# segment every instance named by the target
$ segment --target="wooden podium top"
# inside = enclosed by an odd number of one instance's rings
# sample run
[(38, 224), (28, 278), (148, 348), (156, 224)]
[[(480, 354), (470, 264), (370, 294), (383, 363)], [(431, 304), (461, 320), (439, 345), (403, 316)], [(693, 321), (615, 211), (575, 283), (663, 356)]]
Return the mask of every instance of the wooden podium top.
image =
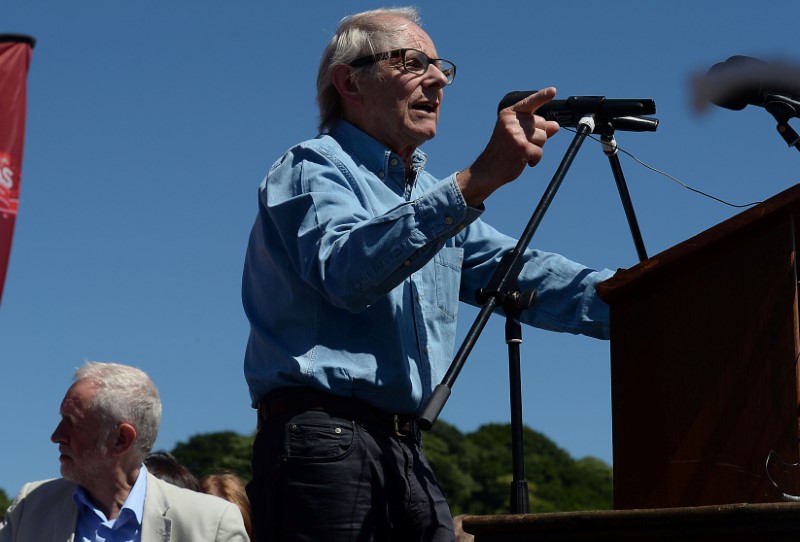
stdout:
[(800, 184), (797, 184), (759, 204), (728, 219), (693, 237), (658, 254), (628, 269), (621, 269), (612, 277), (598, 286), (598, 293), (603, 300), (613, 304), (621, 291), (633, 286), (639, 286), (647, 278), (657, 277), (663, 269), (667, 269), (697, 253), (701, 253), (714, 244), (726, 239), (735, 239), (736, 235), (768, 219), (790, 213), (800, 214)]
[(679, 541), (691, 540), (714, 541), (783, 541), (796, 540), (800, 531), (800, 503), (766, 503), (638, 510), (593, 511), (493, 516), (464, 516), (463, 530), (475, 536), (475, 542), (504, 542), (526, 540), (541, 542), (566, 541)]

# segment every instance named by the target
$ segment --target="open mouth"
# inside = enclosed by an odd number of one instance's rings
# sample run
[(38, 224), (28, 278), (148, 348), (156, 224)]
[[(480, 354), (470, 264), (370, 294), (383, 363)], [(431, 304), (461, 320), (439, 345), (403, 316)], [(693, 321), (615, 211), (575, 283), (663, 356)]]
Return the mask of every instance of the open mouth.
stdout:
[(421, 111), (428, 113), (435, 113), (437, 109), (437, 105), (433, 103), (423, 102), (412, 105), (413, 109)]

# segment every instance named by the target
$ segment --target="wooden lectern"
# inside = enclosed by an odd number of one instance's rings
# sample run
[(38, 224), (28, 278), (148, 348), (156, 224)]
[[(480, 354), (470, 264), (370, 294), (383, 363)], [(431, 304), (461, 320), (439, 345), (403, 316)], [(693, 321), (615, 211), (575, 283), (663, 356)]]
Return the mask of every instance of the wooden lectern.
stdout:
[(800, 388), (797, 274), (797, 245), (800, 238), (800, 184), (680, 244), (619, 273), (598, 287), (599, 295), (611, 305), (611, 356), (614, 488), (614, 511), (466, 517), (463, 526), (481, 542), (520, 540), (558, 541), (571, 540), (645, 540), (760, 541), (795, 540), (800, 532), (800, 502), (783, 502), (800, 494), (800, 467), (790, 465), (800, 461)]
[(610, 304), (612, 325), (611, 348), (614, 489), (614, 509), (682, 507), (736, 503), (763, 503), (784, 501), (783, 494), (800, 495), (800, 468), (785, 465), (798, 462), (799, 423), (798, 376), (798, 309), (796, 255), (800, 229), (800, 184), (628, 270), (622, 270), (599, 288), (599, 295)]

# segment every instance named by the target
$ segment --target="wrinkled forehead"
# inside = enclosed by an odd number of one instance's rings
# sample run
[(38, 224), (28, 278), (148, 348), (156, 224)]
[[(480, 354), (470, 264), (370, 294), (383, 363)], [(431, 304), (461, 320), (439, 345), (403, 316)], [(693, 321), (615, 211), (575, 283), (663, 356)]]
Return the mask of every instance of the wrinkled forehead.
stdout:
[(417, 32), (409, 32), (409, 43), (406, 47), (417, 49), (424, 52), (430, 57), (434, 57), (438, 56), (435, 46), (431, 38), (420, 28), (415, 25)]
[(88, 379), (84, 379), (76, 382), (69, 388), (60, 406), (61, 412), (70, 412), (85, 411), (89, 409), (96, 392), (97, 386), (96, 382)]
[(395, 39), (398, 41), (393, 45), (397, 48), (412, 48), (422, 51), (431, 57), (437, 57), (436, 49), (432, 39), (423, 29), (416, 24), (404, 18), (393, 16), (389, 16), (389, 22), (405, 28)]

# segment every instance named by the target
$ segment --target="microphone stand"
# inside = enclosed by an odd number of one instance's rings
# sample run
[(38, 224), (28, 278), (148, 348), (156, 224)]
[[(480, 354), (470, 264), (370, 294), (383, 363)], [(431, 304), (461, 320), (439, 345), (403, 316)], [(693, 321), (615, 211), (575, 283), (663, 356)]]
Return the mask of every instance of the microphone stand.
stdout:
[(797, 117), (799, 112), (796, 107), (798, 103), (782, 96), (774, 95), (766, 95), (765, 98), (764, 108), (774, 117), (777, 122), (777, 130), (789, 147), (794, 147), (800, 152), (800, 137), (796, 131), (788, 124), (789, 119)]
[[(506, 316), (505, 335), (509, 357), (510, 403), (511, 410), (513, 478), (511, 483), (510, 510), (512, 514), (529, 513), (528, 485), (524, 473), (524, 463), (520, 351), (522, 339), (522, 329), (519, 319), (521, 313), (535, 305), (536, 290), (519, 291), (517, 279), (524, 264), (522, 257), (585, 139), (596, 127), (594, 114), (585, 114), (578, 123), (576, 133), (552, 179), (515, 247), (502, 257), (486, 288), (479, 289), (476, 296), (482, 307), (468, 332), (441, 383), (436, 386), (418, 421), (422, 430), (429, 430), (438, 417), (451, 393), (451, 389), (485, 325), (496, 308), (501, 307)], [(643, 243), (619, 161), (613, 136), (614, 128), (611, 120), (601, 125), (604, 148), (609, 160), (626, 214), (640, 260), (647, 258)]]

